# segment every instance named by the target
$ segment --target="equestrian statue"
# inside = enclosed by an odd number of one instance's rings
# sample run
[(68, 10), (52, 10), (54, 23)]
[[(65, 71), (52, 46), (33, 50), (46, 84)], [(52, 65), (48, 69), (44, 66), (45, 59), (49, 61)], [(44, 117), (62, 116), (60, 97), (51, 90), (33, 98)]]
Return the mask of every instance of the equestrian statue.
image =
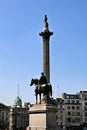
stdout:
[[(43, 101), (47, 102), (50, 98), (51, 96), (52, 98), (52, 88), (51, 84), (47, 82), (47, 79), (43, 72), (42, 71), (40, 79), (36, 79), (32, 78), (30, 85), (30, 86), (35, 85), (35, 90), (36, 102), (37, 105), (38, 101), (38, 96), (39, 94), (39, 98), (40, 102), (39, 102), (41, 105), (41, 100), (45, 100)], [(41, 97), (42, 93), (43, 95), (42, 99), (41, 98)]]

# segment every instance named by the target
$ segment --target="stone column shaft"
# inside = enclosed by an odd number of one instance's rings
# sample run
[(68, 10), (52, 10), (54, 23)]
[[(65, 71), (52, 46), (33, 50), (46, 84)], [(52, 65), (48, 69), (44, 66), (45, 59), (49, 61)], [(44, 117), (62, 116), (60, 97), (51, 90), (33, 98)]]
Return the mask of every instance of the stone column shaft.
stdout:
[(49, 39), (47, 39), (43, 38), (43, 71), (47, 78), (47, 81), (50, 82), (50, 58), (49, 45)]
[(54, 34), (53, 33), (48, 31), (49, 32), (42, 32), (41, 31), (40, 36), (42, 36), (43, 40), (43, 71), (46, 77), (47, 77), (47, 80), (50, 84), (50, 54), (49, 43), (50, 35)]

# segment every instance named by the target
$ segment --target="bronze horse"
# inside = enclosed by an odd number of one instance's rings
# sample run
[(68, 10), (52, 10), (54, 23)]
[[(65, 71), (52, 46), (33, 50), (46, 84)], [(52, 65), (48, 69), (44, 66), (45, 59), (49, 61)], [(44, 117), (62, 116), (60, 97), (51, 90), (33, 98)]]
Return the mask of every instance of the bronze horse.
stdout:
[(42, 85), (39, 84), (39, 80), (38, 79), (34, 79), (32, 78), (30, 85), (30, 86), (35, 85), (36, 88), (35, 89), (36, 103), (37, 105), (38, 96), (39, 94), (39, 99), (41, 104), (41, 94), (43, 94), (43, 96), (47, 96), (45, 97), (50, 98), (51, 95), (52, 97), (52, 87), (50, 83)]

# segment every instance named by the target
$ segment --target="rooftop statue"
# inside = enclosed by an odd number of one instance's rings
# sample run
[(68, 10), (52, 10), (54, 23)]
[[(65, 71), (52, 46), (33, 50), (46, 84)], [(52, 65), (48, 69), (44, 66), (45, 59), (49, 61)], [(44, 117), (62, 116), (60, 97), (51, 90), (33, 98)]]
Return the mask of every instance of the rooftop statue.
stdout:
[(47, 21), (48, 19), (46, 14), (44, 17), (45, 28), (46, 27), (48, 27), (48, 22)]
[(47, 21), (48, 19), (46, 14), (44, 17), (44, 24), (45, 24), (44, 28), (44, 32), (49, 32), (49, 27), (47, 26), (49, 26)]

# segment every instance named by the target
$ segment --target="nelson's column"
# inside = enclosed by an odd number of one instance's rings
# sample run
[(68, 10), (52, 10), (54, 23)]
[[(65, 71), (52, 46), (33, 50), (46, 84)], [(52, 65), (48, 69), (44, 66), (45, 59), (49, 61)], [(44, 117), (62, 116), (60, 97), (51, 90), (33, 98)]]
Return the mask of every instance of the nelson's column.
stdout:
[(45, 25), (43, 30), (44, 31), (38, 34), (41, 36), (42, 36), (43, 42), (43, 71), (46, 77), (48, 82), (50, 83), (50, 54), (49, 41), (51, 35), (54, 35), (52, 34), (54, 33), (49, 31), (49, 26), (47, 21), (47, 17), (45, 14), (44, 21)]
[[(31, 106), (29, 112), (29, 130), (58, 130), (56, 122), (56, 115), (57, 109), (56, 104), (55, 104), (50, 96), (48, 96), (50, 91), (51, 93), (52, 91), (48, 88), (52, 88), (50, 86), (50, 65), (49, 56), (50, 58), (49, 53), (49, 41), (50, 37), (53, 33), (54, 32), (50, 32), (48, 26), (47, 17), (45, 14), (44, 21), (45, 24), (43, 32), (40, 33), (40, 37), (41, 35), (43, 39), (43, 71), (45, 75), (46, 76), (49, 83), (48, 82), (45, 86), (41, 86), (37, 84), (36, 84), (38, 80), (32, 79), (31, 81), (31, 85), (29, 86), (32, 86), (34, 82), (34, 85), (36, 85), (35, 90), (36, 100), (37, 98), (37, 94), (40, 94), (37, 92), (41, 92), (38, 90), (43, 90), (46, 92), (44, 93), (43, 91), (43, 97), (47, 96), (46, 100), (42, 100), (45, 98), (42, 99), (40, 103), (37, 103)], [(48, 90), (48, 94), (47, 92)]]

